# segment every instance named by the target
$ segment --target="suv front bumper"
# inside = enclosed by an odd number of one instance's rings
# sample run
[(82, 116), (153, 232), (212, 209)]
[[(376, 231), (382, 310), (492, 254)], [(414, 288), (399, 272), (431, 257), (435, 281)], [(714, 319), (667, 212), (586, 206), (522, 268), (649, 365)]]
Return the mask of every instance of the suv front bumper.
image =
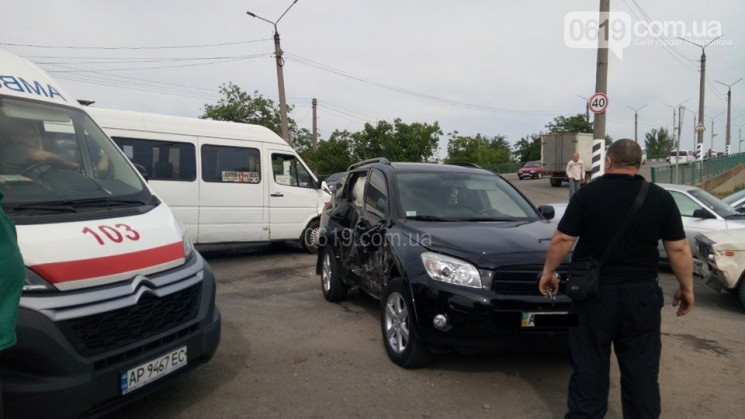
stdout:
[[(570, 304), (569, 298), (559, 294), (553, 302), (547, 297), (538, 294), (536, 281), (534, 294), (516, 294), (498, 293), (490, 289), (467, 288), (432, 280), (426, 274), (411, 281), (411, 288), (413, 304), (420, 337), (427, 343), (452, 346), (492, 345), (500, 342), (506, 335), (537, 334), (558, 334), (567, 332), (569, 327), (576, 325), (577, 317), (569, 312)], [(445, 316), (447, 322), (445, 326), (435, 326), (436, 316)]]

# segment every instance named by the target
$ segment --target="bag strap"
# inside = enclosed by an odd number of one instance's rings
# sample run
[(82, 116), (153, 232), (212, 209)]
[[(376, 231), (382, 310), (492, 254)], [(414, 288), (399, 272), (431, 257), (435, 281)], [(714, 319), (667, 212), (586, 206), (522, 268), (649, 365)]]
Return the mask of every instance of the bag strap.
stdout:
[(631, 208), (624, 221), (617, 230), (613, 238), (610, 242), (599, 262), (599, 267), (603, 265), (623, 233), (626, 230), (632, 219), (638, 211), (646, 196), (649, 186), (649, 182), (644, 181)]

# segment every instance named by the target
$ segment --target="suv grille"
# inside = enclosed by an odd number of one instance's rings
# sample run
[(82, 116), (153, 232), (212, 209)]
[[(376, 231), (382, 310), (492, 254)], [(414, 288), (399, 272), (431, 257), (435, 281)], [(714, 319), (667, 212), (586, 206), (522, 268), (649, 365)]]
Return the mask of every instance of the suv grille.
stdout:
[(181, 291), (160, 298), (149, 293), (143, 294), (136, 305), (112, 311), (80, 318), (63, 321), (58, 324), (61, 330), (76, 349), (84, 356), (96, 355), (115, 348), (150, 337), (178, 326), (196, 317), (200, 307), (201, 283)]
[[(538, 284), (539, 274), (542, 272), (543, 266), (532, 265), (522, 266), (502, 267), (494, 271), (492, 286), (492, 290), (498, 294), (509, 295), (541, 295), (538, 291)], [(565, 285), (565, 275), (560, 274), (562, 280), (560, 281), (559, 292), (563, 293)]]

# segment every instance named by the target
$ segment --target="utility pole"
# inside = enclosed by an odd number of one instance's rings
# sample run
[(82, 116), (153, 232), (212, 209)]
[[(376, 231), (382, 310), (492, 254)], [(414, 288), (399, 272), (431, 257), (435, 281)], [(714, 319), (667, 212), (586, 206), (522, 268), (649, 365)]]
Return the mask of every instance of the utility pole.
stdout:
[(731, 87), (736, 84), (742, 80), (741, 78), (733, 83), (728, 85), (719, 81), (715, 81), (718, 83), (728, 87), (727, 98), (727, 118), (726, 133), (725, 152), (726, 156), (730, 154), (730, 143), (731, 121)]
[(282, 56), (283, 52), (280, 45), (280, 36), (277, 29), (277, 25), (282, 18), (298, 0), (294, 0), (281, 16), (277, 20), (273, 22), (248, 11), (246, 13), (253, 17), (269, 23), (274, 26), (274, 38), (276, 65), (278, 84), (280, 108), (281, 124), (281, 133), (282, 137), (287, 143), (291, 145), (291, 140), (289, 135), (287, 109), (285, 93), (283, 73), (284, 59)]
[[(678, 38), (693, 45), (700, 47), (702, 52), (701, 57), (700, 79), (699, 100), (698, 121), (698, 125), (696, 126), (697, 134), (697, 145), (702, 151), (703, 143), (704, 120), (705, 86), (705, 73), (706, 61), (705, 48), (712, 43), (721, 37), (721, 35), (702, 45), (698, 44), (683, 38)], [(699, 158), (699, 160), (703, 158), (702, 154)]]
[(312, 149), (317, 150), (318, 143), (317, 138), (317, 101), (315, 97), (312, 100)]
[(678, 133), (678, 137), (676, 150), (675, 169), (675, 184), (679, 184), (679, 165), (680, 147), (680, 143), (682, 136), (682, 125), (685, 108), (682, 104), (682, 102), (679, 106), (678, 119), (678, 128), (677, 126)]
[[(595, 93), (602, 93), (607, 95), (607, 84), (609, 40), (604, 36), (608, 33), (602, 29), (604, 23), (606, 28), (610, 27), (609, 17), (610, 5), (610, 0), (600, 0), (599, 11), (598, 43), (596, 65), (596, 76)], [(595, 114), (593, 125), (593, 152), (592, 173), (591, 178), (595, 179), (604, 173), (604, 146), (606, 130), (606, 111)]]
[(642, 109), (648, 105), (646, 104), (641, 107), (636, 109), (629, 106), (628, 107), (636, 113), (634, 113), (635, 119), (635, 134), (634, 139), (638, 144), (638, 111)]

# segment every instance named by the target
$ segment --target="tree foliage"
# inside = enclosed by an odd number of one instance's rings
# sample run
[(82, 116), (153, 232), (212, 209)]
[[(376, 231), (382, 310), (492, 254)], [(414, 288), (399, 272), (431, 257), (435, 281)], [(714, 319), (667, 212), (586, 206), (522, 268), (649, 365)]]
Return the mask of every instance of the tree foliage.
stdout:
[(524, 163), (530, 161), (534, 161), (541, 160), (541, 133), (536, 134), (532, 134), (521, 138), (515, 145), (515, 154), (520, 162)]
[(362, 131), (351, 134), (353, 154), (357, 159), (362, 160), (378, 157), (385, 157), (392, 161), (425, 162), (435, 155), (439, 138), (442, 132), (437, 122), (431, 125), (426, 123), (417, 123), (407, 124), (397, 118), (392, 123), (385, 121), (378, 121), (375, 126), (367, 122)]
[(353, 155), (353, 149), (351, 135), (348, 131), (340, 131), (336, 130), (327, 141), (319, 141), (316, 151), (309, 148), (300, 154), (304, 161), (310, 166), (313, 171), (321, 176), (326, 176), (336, 172), (344, 171), (352, 164), (356, 161)]
[(460, 136), (456, 130), (455, 132), (449, 133), (450, 137), (448, 141), (448, 162), (467, 162), (485, 165), (497, 164), (510, 162), (511, 149), (506, 137), (499, 135), (492, 137), (487, 137), (483, 136), (479, 133), (475, 137), (465, 136)]
[(674, 139), (669, 135), (669, 131), (663, 127), (658, 128), (660, 129), (653, 129), (649, 132), (645, 134), (645, 147), (647, 151), (647, 159), (656, 158), (663, 158), (668, 156), (674, 145)]
[(553, 121), (549, 123), (545, 126), (550, 133), (569, 132), (589, 133), (593, 133), (593, 125), (587, 118), (585, 114), (578, 114), (576, 115), (567, 117), (565, 116), (561, 116), (555, 117)]
[[(272, 99), (263, 97), (258, 91), (254, 91), (253, 96), (244, 91), (237, 85), (231, 82), (220, 86), (219, 91), (221, 96), (216, 105), (204, 104), (205, 111), (201, 118), (261, 125), (270, 129), (281, 136), (281, 115), (279, 107)], [(288, 104), (288, 128), (291, 139), (303, 134), (297, 128), (297, 124), (289, 115), (294, 106)]]

